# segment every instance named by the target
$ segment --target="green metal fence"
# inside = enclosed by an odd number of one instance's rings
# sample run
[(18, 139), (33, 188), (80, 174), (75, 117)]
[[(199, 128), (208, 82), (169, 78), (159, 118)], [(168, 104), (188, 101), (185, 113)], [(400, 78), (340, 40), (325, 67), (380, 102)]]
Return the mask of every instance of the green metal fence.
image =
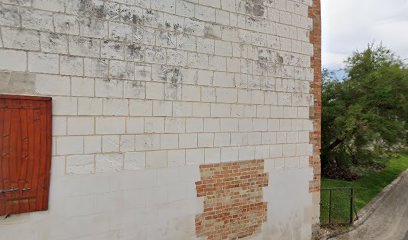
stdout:
[(330, 225), (349, 224), (353, 224), (354, 220), (358, 218), (354, 202), (354, 189), (350, 187), (340, 187), (336, 188), (321, 188), (321, 206), (320, 221), (321, 225)]

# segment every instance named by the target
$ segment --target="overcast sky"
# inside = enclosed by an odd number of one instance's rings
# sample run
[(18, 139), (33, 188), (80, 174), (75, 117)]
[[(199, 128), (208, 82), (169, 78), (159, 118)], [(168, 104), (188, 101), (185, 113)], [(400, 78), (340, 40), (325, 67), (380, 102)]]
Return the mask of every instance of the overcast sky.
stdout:
[(322, 41), (323, 66), (332, 69), (340, 68), (344, 66), (343, 61), (356, 50), (362, 50), (371, 42), (379, 43), (382, 41), (384, 45), (391, 49), (404, 59), (408, 59), (408, 0), (322, 0), (322, 32), (323, 43)]

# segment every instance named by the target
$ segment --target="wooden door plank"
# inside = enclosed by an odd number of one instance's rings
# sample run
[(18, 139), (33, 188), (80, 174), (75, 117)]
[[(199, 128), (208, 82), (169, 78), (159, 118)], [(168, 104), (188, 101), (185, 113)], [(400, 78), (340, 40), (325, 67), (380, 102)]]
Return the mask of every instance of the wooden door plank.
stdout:
[[(28, 164), (28, 155), (29, 157), (28, 148), (28, 140), (29, 138), (27, 126), (27, 115), (29, 111), (32, 111), (29, 109), (20, 109), (21, 132), (21, 139), (22, 149), (21, 153), (22, 153), (20, 165), (19, 178), (19, 188), (21, 189), (28, 188), (27, 180)], [(27, 212), (29, 209), (28, 202), (29, 201), (25, 200), (28, 195), (26, 191), (21, 191), (19, 195), (21, 199), (19, 207), (19, 211), (23, 212)]]
[[(3, 141), (5, 116), (3, 115), (5, 114), (4, 109), (4, 104), (5, 100), (4, 99), (0, 99), (0, 174), (3, 174), (3, 170), (5, 158), (3, 156)], [(5, 209), (5, 196), (2, 194), (0, 194), (0, 216), (6, 214)], [(5, 189), (5, 187), (4, 182), (2, 178), (0, 178), (0, 189)]]
[[(28, 151), (29, 155), (28, 170), (26, 178), (27, 180), (30, 184), (31, 191), (29, 192), (29, 196), (35, 197), (36, 195), (34, 184), (34, 177), (33, 171), (35, 167), (35, 156), (34, 156), (36, 145), (34, 135), (35, 137), (34, 116), (34, 111), (36, 110), (29, 110), (31, 111), (27, 111), (27, 128), (29, 137), (28, 142)], [(29, 201), (28, 206), (28, 211), (33, 211), (35, 207), (33, 203), (33, 201)], [(27, 105), (32, 108), (32, 102), (28, 100)]]
[(45, 116), (44, 114), (45, 122), (45, 128), (46, 130), (44, 131), (46, 143), (45, 160), (46, 158), (45, 164), (46, 162), (45, 167), (44, 171), (45, 171), (44, 187), (45, 189), (42, 201), (42, 210), (44, 210), (48, 209), (49, 192), (50, 186), (51, 171), (52, 149), (52, 106), (51, 101), (47, 100), (49, 101), (44, 101), (45, 109)]
[[(44, 195), (45, 195), (46, 191), (45, 181), (46, 177), (45, 178), (46, 172), (45, 168), (46, 166), (46, 161), (40, 161), (39, 164), (39, 169), (38, 180), (39, 178), (38, 195), (37, 208), (40, 209), (42, 208)], [(41, 146), (45, 146), (41, 148), (39, 153), (40, 155), (39, 159), (45, 159), (46, 157), (46, 133), (45, 131), (41, 131), (40, 136), (40, 142)], [(41, 130), (42, 129), (46, 129), (46, 117), (45, 119), (46, 111), (45, 104), (42, 104), (40, 113), (39, 118), (39, 122)]]
[[(18, 108), (20, 105), (21, 100), (15, 100), (9, 104), (13, 107), (12, 112), (11, 130), (10, 134), (11, 138), (11, 147), (13, 155), (11, 157), (11, 174), (12, 188), (19, 189), (19, 164), (21, 160), (21, 126), (20, 112)], [(19, 212), (19, 202), (18, 200), (19, 194), (18, 190), (17, 192), (13, 192), (9, 193), (10, 197), (14, 200), (11, 203), (11, 212)]]
[[(40, 170), (39, 167), (40, 167), (41, 155), (41, 149), (35, 146), (41, 146), (41, 131), (39, 123), (40, 123), (40, 115), (39, 110), (34, 110), (33, 113), (33, 125), (32, 125), (34, 132), (33, 138), (34, 146), (34, 152), (32, 153), (33, 159), (32, 181), (32, 188), (34, 191), (37, 198), (35, 199), (35, 203), (30, 210), (35, 211), (38, 209), (38, 197), (40, 193), (39, 188), (39, 178), (38, 178)], [(34, 102), (31, 103), (34, 104)]]
[[(11, 138), (10, 140), (11, 121), (12, 113), (10, 109), (9, 108), (4, 109), (5, 113), (4, 118), (3, 141), (3, 153), (2, 151), (3, 157), (3, 167), (2, 171), (3, 179), (3, 184), (4, 188), (2, 189), (9, 189), (13, 186), (11, 186), (10, 163), (10, 144)], [(5, 214), (9, 214), (11, 206), (10, 207), (9, 201), (5, 201)], [(6, 107), (8, 106), (8, 101), (6, 101), (5, 104)], [(6, 193), (2, 195), (6, 197), (7, 200), (7, 193)]]

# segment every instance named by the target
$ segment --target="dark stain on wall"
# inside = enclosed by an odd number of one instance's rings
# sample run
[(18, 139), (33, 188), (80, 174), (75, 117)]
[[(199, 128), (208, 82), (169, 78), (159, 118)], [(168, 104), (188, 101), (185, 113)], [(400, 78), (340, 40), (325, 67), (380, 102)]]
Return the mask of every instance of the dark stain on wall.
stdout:
[(246, 13), (255, 16), (260, 16), (258, 17), (264, 16), (265, 12), (264, 0), (246, 0), (245, 5), (245, 7)]
[(161, 67), (160, 77), (163, 81), (171, 84), (171, 86), (176, 87), (182, 83), (183, 77), (183, 76), (179, 68), (175, 68)]
[(204, 37), (207, 38), (217, 39), (221, 39), (222, 38), (218, 35), (216, 33), (214, 29), (211, 25), (206, 25), (204, 28)]
[(105, 18), (107, 14), (106, 15), (106, 10), (104, 5), (97, 5), (91, 0), (80, 0), (79, 5), (79, 13), (82, 15), (90, 17)]
[(57, 46), (58, 42), (56, 42), (60, 39), (60, 35), (55, 33), (50, 33), (48, 39), (49, 43), (54, 46)]
[(132, 44), (127, 45), (127, 57), (133, 59), (142, 59), (144, 54), (143, 53), (142, 47), (139, 45), (134, 43), (130, 43)]
[(139, 25), (143, 25), (143, 18), (142, 18), (139, 16), (135, 14), (133, 14), (132, 17), (132, 22), (135, 24)]

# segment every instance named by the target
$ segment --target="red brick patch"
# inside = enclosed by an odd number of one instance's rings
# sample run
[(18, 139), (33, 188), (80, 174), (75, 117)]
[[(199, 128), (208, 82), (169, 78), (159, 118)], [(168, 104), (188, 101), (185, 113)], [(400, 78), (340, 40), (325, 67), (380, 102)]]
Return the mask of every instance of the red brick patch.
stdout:
[(203, 165), (200, 166), (201, 181), (196, 182), (197, 196), (204, 197), (204, 212), (196, 216), (196, 232), (199, 237), (204, 237), (209, 240), (234, 239), (238, 239), (252, 235), (259, 230), (263, 222), (267, 221), (267, 203), (263, 201), (263, 187), (268, 186), (268, 174), (264, 172), (264, 160), (255, 160), (251, 161)]

